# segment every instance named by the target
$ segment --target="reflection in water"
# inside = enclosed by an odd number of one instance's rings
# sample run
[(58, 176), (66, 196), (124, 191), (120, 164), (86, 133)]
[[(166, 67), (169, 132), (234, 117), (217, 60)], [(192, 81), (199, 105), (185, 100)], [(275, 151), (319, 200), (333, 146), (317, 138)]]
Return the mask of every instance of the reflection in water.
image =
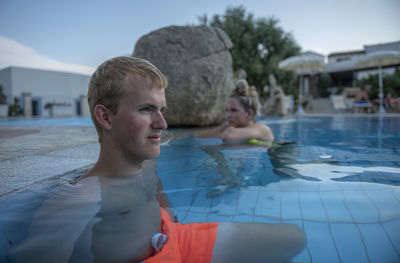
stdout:
[(134, 262), (152, 255), (150, 241), (153, 235), (160, 231), (160, 210), (157, 198), (158, 180), (156, 176), (155, 165), (148, 162), (142, 173), (128, 176), (89, 177), (72, 184), (63, 184), (56, 188), (47, 200), (43, 202), (34, 217), (26, 237), (21, 243), (14, 244), (9, 257), (14, 262), (122, 262), (129, 260)]
[(201, 146), (200, 149), (207, 153), (210, 157), (214, 159), (214, 163), (210, 165), (210, 159), (205, 160), (209, 167), (217, 170), (221, 178), (214, 183), (218, 186), (211, 190), (207, 193), (207, 197), (213, 197), (217, 196), (223, 192), (230, 188), (233, 188), (243, 183), (238, 176), (239, 171), (243, 169), (243, 167), (240, 158), (236, 171), (233, 168), (232, 164), (229, 163), (225, 156), (221, 151), (228, 148), (228, 146), (220, 145), (208, 145), (206, 146)]
[[(281, 180), (301, 176), (288, 166), (296, 162), (296, 156), (300, 153), (296, 144), (291, 142), (281, 142), (275, 143), (269, 148), (251, 145), (245, 143), (235, 144), (203, 145), (199, 148), (209, 155), (204, 165), (217, 171), (221, 178), (214, 182), (216, 186), (207, 193), (207, 197), (214, 197), (219, 195), (229, 189), (242, 186), (246, 187), (252, 185), (263, 185)], [(260, 170), (264, 170), (264, 177), (268, 180), (259, 181), (252, 184), (249, 178), (252, 170), (250, 165), (258, 174)], [(269, 155), (269, 160), (273, 167), (273, 172), (269, 172), (267, 169), (263, 169), (263, 158), (267, 158), (260, 153), (265, 153)], [(255, 158), (249, 158), (250, 152), (253, 150), (257, 152)], [(245, 175), (241, 174), (245, 169)]]
[(294, 169), (299, 176), (311, 180), (325, 182), (333, 181), (352, 182), (369, 182), (392, 185), (400, 185), (399, 174), (400, 176), (400, 168), (390, 167), (372, 167), (350, 166), (337, 165), (322, 163), (318, 164), (312, 163), (306, 164), (293, 164), (289, 166)]

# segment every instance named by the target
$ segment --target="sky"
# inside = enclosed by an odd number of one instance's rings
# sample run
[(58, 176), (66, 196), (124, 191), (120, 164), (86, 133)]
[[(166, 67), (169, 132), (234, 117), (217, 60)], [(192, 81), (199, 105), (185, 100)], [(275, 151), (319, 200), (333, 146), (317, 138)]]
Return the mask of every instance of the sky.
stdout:
[(325, 55), (342, 51), (362, 50), (365, 45), (400, 41), (400, 0), (249, 0), (245, 1), (233, 0), (85, 0), (0, 0), (0, 69), (10, 66), (20, 66), (72, 72), (90, 75), (100, 63), (112, 57), (123, 55), (131, 55), (138, 39), (144, 35), (161, 28), (173, 25), (183, 26), (200, 24), (198, 17), (205, 14), (210, 18), (214, 15), (223, 15), (228, 7), (244, 6), (248, 13), (252, 13), (255, 18), (268, 18), (273, 17), (279, 20), (279, 26), (286, 32), (292, 35), (303, 51), (313, 51)]

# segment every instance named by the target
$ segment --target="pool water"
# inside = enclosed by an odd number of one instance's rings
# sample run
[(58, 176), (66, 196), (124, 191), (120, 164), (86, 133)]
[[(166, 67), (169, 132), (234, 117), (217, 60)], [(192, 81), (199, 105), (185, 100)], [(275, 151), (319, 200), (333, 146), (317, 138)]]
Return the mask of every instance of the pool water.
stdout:
[(282, 223), (295, 223), (306, 232), (308, 243), (307, 248), (300, 254), (294, 258), (293, 262), (400, 262), (400, 117), (314, 117), (295, 119), (265, 119), (260, 121), (269, 125), (278, 139), (289, 143), (269, 149), (239, 145), (223, 145), (219, 139), (201, 139), (190, 137), (172, 142), (162, 147), (158, 163), (158, 173), (169, 201), (180, 222), (211, 222), (216, 221)]
[[(286, 142), (268, 149), (244, 144), (222, 144), (219, 139), (202, 139), (185, 136), (161, 145), (161, 154), (157, 159), (157, 173), (173, 211), (181, 223), (196, 222), (255, 222), (296, 224), (305, 231), (308, 241), (306, 249), (292, 260), (296, 262), (400, 262), (400, 117), (373, 117), (335, 116), (331, 117), (312, 117), (280, 119), (262, 119), (258, 121), (268, 124), (279, 141)], [(73, 178), (78, 174), (68, 174), (32, 186), (25, 190), (0, 197), (0, 262), (13, 262), (12, 248), (24, 240), (43, 206), (53, 191), (61, 201), (75, 195), (62, 195), (53, 189)], [(92, 200), (93, 211), (82, 211), (90, 223), (99, 209), (98, 195), (87, 197)], [(74, 120), (52, 120), (51, 125), (76, 125)], [(82, 122), (87, 124), (91, 121), (87, 119)]]

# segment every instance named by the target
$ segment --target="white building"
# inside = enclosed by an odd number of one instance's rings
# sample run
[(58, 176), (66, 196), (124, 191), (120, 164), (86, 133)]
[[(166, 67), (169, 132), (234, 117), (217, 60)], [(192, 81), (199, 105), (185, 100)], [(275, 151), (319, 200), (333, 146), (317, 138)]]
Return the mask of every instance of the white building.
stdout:
[[(328, 63), (322, 72), (330, 75), (332, 79), (333, 86), (343, 86), (341, 87), (349, 86), (347, 87), (353, 86), (353, 82), (369, 76), (371, 74), (378, 74), (378, 67), (365, 67), (357, 66), (356, 63), (359, 59), (371, 53), (378, 51), (400, 51), (400, 41), (395, 42), (385, 43), (381, 44), (369, 45), (365, 45), (363, 50), (348, 51), (332, 53), (328, 55)], [(393, 74), (400, 65), (398, 63), (393, 65), (388, 65), (382, 68), (383, 74)]]
[(14, 98), (17, 98), (21, 107), (24, 111), (25, 117), (36, 116), (41, 116), (45, 117), (54, 116), (89, 116), (89, 110), (86, 96), (89, 82), (90, 76), (73, 73), (36, 69), (17, 67), (8, 67), (0, 70), (0, 84), (3, 88), (3, 91), (7, 97), (7, 103), (10, 105), (14, 103)]

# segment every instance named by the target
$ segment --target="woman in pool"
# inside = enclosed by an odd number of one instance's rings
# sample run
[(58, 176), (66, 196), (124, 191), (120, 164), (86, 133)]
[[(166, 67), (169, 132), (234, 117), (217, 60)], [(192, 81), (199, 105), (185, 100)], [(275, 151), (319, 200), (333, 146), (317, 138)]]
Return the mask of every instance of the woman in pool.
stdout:
[[(255, 119), (258, 108), (258, 95), (255, 89), (250, 88), (244, 79), (237, 81), (235, 89), (227, 101), (226, 110), (226, 114), (228, 122), (213, 128), (201, 131), (194, 136), (201, 138), (213, 137), (221, 138), (223, 142), (238, 142), (245, 141), (252, 144), (269, 147), (274, 139), (274, 135), (268, 126), (260, 123), (256, 123)], [(209, 197), (218, 195), (228, 189), (242, 184), (241, 178), (237, 176), (239, 171), (234, 171), (228, 163), (232, 161), (220, 150), (235, 149), (238, 147), (249, 147), (244, 145), (234, 144), (226, 144), (222, 145), (210, 145), (202, 146), (201, 149), (214, 159), (217, 164), (215, 168), (222, 178), (216, 183), (220, 186), (207, 194)], [(238, 167), (243, 166), (240, 163)]]
[(256, 91), (248, 86), (246, 80), (239, 80), (234, 91), (227, 101), (226, 114), (228, 122), (217, 127), (210, 129), (201, 131), (194, 136), (197, 137), (220, 137), (225, 142), (242, 141), (251, 139), (255, 139), (268, 142), (272, 142), (274, 140), (274, 136), (269, 127), (263, 124), (254, 122), (258, 108), (258, 95)]

